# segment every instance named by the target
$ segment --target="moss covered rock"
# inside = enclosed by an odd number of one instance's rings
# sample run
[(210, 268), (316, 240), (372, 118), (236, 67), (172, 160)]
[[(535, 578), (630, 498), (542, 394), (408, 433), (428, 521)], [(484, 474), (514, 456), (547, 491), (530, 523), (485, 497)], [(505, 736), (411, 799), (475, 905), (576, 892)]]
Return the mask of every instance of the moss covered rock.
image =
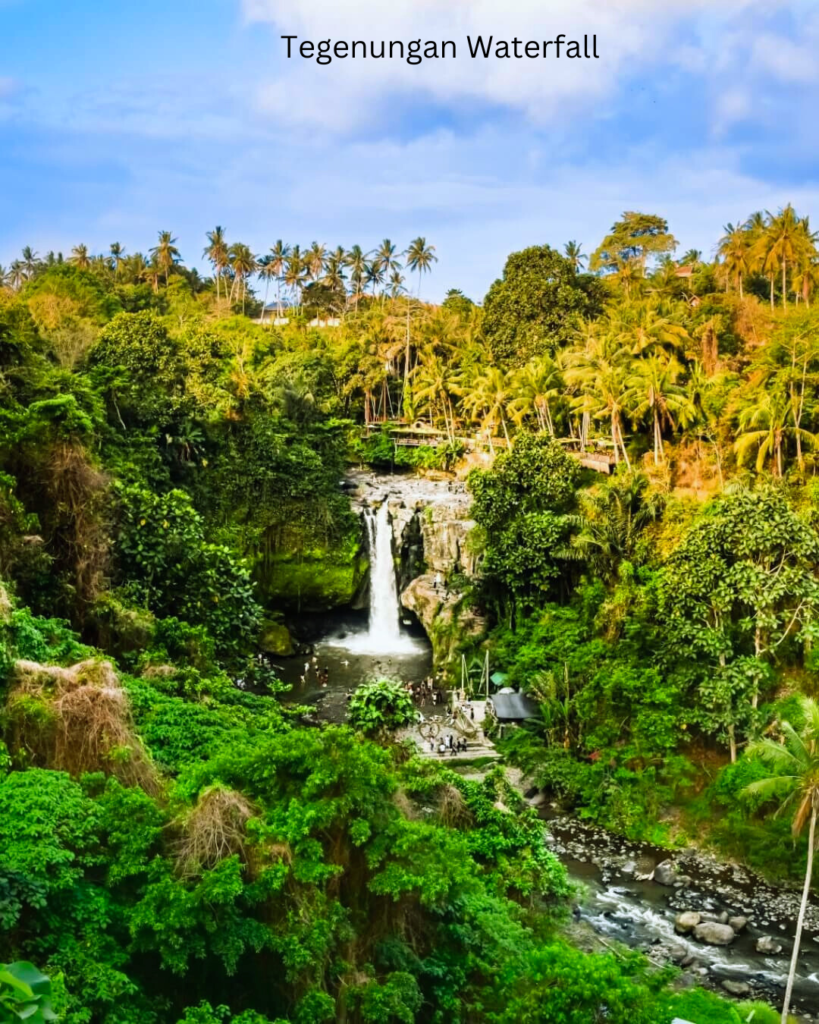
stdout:
[(267, 562), (260, 579), (260, 588), (266, 604), (294, 611), (324, 611), (353, 604), (366, 578), (368, 563), (367, 556), (357, 541), (343, 547), (274, 554)]
[(294, 654), (294, 649), (291, 636), (286, 626), (281, 623), (266, 621), (263, 624), (259, 639), (259, 646), (265, 653), (281, 656), (290, 656)]

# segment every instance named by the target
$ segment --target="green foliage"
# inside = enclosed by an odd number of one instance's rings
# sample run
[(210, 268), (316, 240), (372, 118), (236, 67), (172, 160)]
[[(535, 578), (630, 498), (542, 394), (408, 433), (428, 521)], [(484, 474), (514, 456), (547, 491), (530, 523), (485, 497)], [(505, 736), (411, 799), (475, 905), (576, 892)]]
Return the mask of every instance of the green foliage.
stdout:
[(484, 301), (483, 329), (490, 350), (497, 361), (505, 365), (523, 366), (532, 356), (562, 348), (572, 337), (582, 319), (599, 315), (603, 305), (603, 291), (598, 281), (590, 275), (578, 275), (570, 261), (548, 246), (529, 247), (508, 257), (502, 277), (491, 286)]
[(469, 487), (473, 497), (473, 515), (486, 537), (483, 574), (523, 604), (541, 601), (560, 576), (567, 558), (572, 558), (569, 548), (571, 534), (577, 525), (576, 517), (566, 514), (573, 504), (579, 466), (556, 442), (546, 436), (522, 434), (517, 438), (513, 448), (499, 456), (491, 471), (474, 470), (469, 477)]
[(417, 720), (418, 713), (404, 683), (394, 680), (383, 679), (359, 685), (348, 702), (348, 719), (351, 725), (366, 735), (377, 736), (384, 736)]
[(222, 656), (237, 655), (254, 640), (261, 622), (261, 610), (255, 599), (250, 572), (227, 546), (205, 543), (203, 518), (195, 511), (188, 495), (180, 490), (162, 496), (134, 487), (121, 489), (119, 495), (119, 526), (117, 550), (122, 574), (135, 598), (161, 616), (176, 613), (193, 624), (205, 626)]
[(17, 1021), (27, 1021), (31, 1024), (41, 1024), (58, 1019), (52, 1004), (51, 980), (39, 971), (29, 962), (21, 961), (9, 964), (0, 964), (0, 1020), (5, 1024), (12, 1024)]

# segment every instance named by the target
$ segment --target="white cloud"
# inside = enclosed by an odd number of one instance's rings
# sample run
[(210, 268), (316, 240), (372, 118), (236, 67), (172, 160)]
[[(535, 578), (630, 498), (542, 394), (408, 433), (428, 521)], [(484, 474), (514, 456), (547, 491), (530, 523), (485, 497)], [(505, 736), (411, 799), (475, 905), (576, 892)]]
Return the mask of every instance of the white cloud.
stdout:
[[(271, 24), (271, 58), (282, 71), (259, 89), (259, 106), (287, 124), (343, 131), (380, 119), (392, 93), (453, 106), (474, 101), (510, 108), (541, 124), (583, 106), (606, 104), (622, 77), (678, 61), (691, 63), (697, 48), (679, 40), (684, 26), (705, 37), (725, 32), (724, 20), (763, 6), (760, 0), (721, 0), (719, 20), (714, 17), (714, 0), (612, 0), (604, 5), (597, 0), (554, 0), (547, 6), (540, 0), (511, 0), (499, 6), (495, 0), (359, 0), (343, 5), (334, 0), (241, 0), (246, 22)], [(454, 40), (458, 47), (457, 59), (431, 60), (413, 67), (399, 60), (346, 59), (322, 66), (295, 56), (288, 61), (282, 33), (310, 40)], [(466, 34), (543, 41), (562, 33), (572, 39), (596, 33), (600, 59), (470, 59), (466, 45)], [(788, 6), (787, 0), (770, 0), (764, 10)]]

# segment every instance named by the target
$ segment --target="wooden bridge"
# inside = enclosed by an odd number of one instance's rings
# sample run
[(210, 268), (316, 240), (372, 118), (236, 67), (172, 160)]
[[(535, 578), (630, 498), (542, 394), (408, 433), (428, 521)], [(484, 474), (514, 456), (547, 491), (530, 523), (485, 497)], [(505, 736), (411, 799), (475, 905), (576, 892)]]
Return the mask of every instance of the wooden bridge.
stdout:
[[(366, 432), (384, 429), (388, 430), (396, 447), (410, 447), (433, 446), (448, 443), (459, 443), (467, 451), (503, 449), (510, 447), (511, 443), (504, 437), (491, 437), (476, 435), (451, 435), (422, 423), (417, 423), (410, 426), (402, 425), (402, 421), (385, 421), (366, 424)], [(590, 439), (583, 446), (578, 438), (555, 438), (557, 442), (563, 446), (565, 451), (585, 467), (608, 475), (616, 463), (612, 442), (605, 439)]]

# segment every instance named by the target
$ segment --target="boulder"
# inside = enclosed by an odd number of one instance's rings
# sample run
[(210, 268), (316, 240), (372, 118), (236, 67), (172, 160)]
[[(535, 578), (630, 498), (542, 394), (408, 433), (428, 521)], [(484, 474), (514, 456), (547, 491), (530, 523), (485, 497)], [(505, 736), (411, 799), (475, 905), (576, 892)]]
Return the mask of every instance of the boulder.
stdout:
[(783, 946), (777, 940), (770, 936), (762, 936), (756, 940), (756, 951), (763, 954), (772, 955), (776, 955), (782, 952)]
[(294, 649), (291, 636), (286, 626), (280, 623), (267, 621), (263, 623), (259, 639), (259, 646), (266, 653), (281, 656), (290, 656), (294, 654)]
[(713, 922), (702, 922), (694, 928), (694, 937), (698, 940), (710, 945), (721, 946), (727, 946), (732, 942), (736, 934), (734, 930), (730, 925)]
[(751, 992), (751, 987), (747, 982), (727, 979), (721, 982), (722, 988), (731, 995), (738, 997), (743, 997), (748, 996)]
[(675, 930), (680, 934), (687, 934), (694, 930), (701, 922), (701, 915), (697, 912), (687, 911), (678, 914), (675, 920)]
[(736, 933), (743, 931), (746, 928), (748, 921), (746, 917), (741, 915), (728, 918), (728, 924), (733, 928)]
[(673, 861), (669, 860), (665, 860), (658, 864), (654, 869), (654, 881), (662, 885), (672, 887), (678, 878), (676, 867)]

